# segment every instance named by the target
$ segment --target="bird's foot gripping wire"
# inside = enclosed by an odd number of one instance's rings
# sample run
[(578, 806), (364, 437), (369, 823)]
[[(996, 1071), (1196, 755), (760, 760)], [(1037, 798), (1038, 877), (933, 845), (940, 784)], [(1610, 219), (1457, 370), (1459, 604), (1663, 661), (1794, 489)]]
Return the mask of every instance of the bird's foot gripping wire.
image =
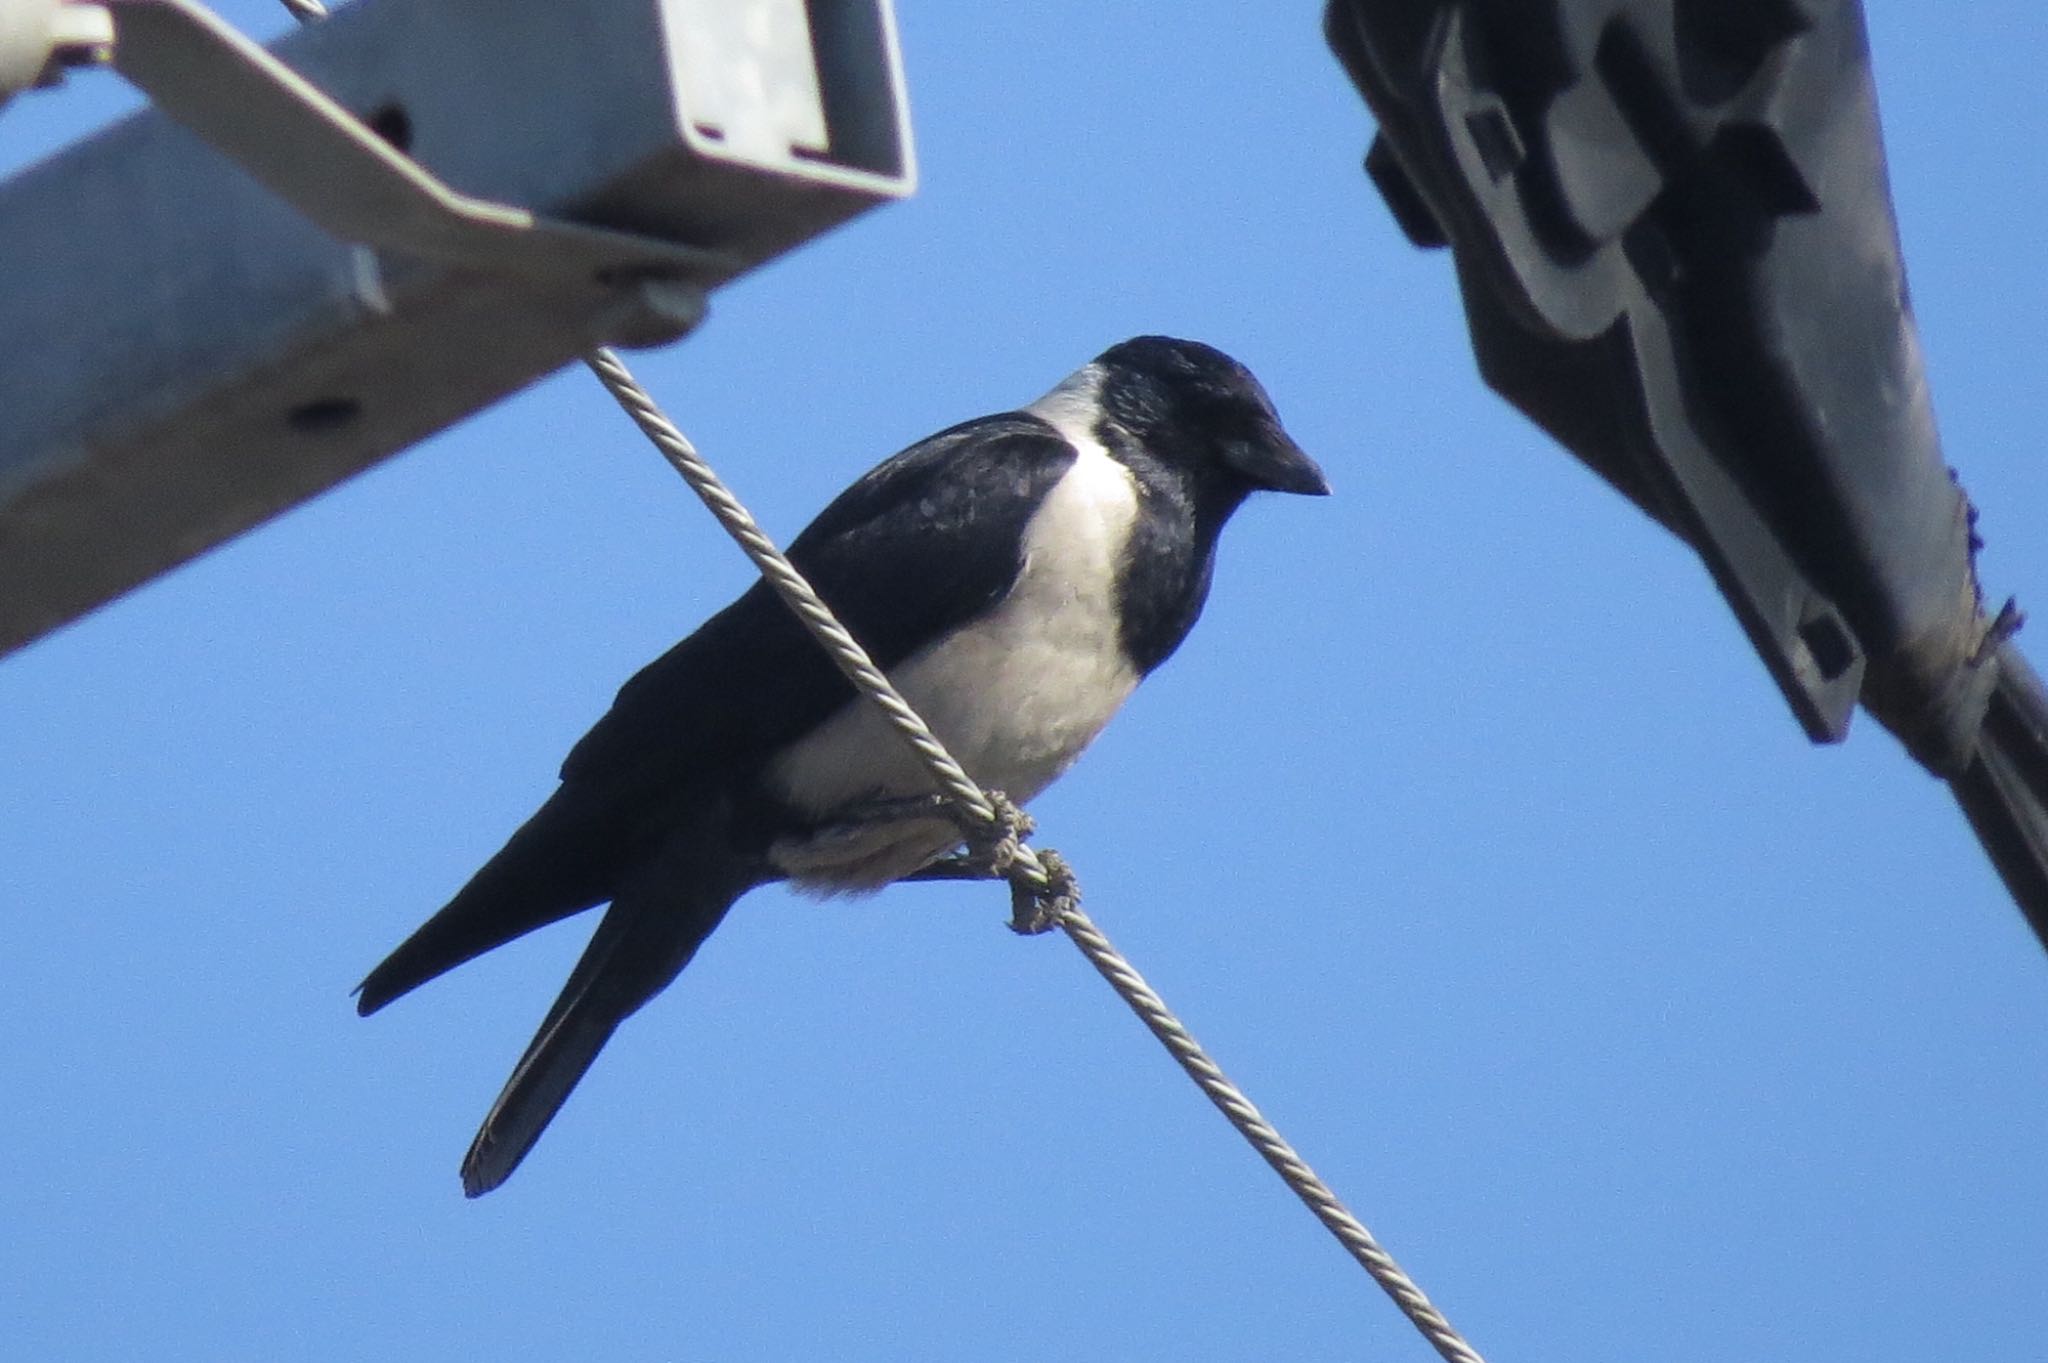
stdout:
[(1024, 839), (1036, 831), (1035, 820), (999, 790), (991, 790), (986, 793), (994, 812), (993, 820), (985, 824), (975, 824), (966, 832), (963, 859), (979, 868), (986, 878), (1009, 878), (1018, 861)]
[(1035, 831), (1035, 821), (1001, 791), (985, 792), (994, 810), (994, 820), (968, 833), (964, 858), (983, 867), (988, 877), (1005, 879), (1010, 884), (1012, 899), (1011, 929), (1021, 935), (1037, 935), (1055, 928), (1066, 913), (1080, 906), (1079, 887), (1071, 869), (1058, 853), (1045, 848), (1026, 855), (1022, 841)]
[(1062, 857), (1050, 850), (1025, 851), (1024, 841), (1035, 829), (1035, 821), (1000, 791), (985, 792), (995, 814), (991, 822), (974, 824), (964, 835), (962, 851), (935, 862), (904, 878), (911, 881), (1004, 879), (1010, 883), (1012, 897), (1012, 929), (1022, 935), (1036, 935), (1054, 928), (1065, 914), (1079, 906), (1081, 896), (1075, 876)]
[[(1035, 831), (1035, 821), (998, 790), (985, 792), (994, 812), (992, 823), (960, 821), (964, 829), (961, 850), (940, 859), (903, 878), (908, 881), (1009, 879), (1017, 865), (1023, 841)], [(919, 797), (914, 803), (917, 812), (950, 807), (946, 796)], [(870, 810), (885, 811), (889, 817), (903, 817), (902, 806), (914, 802), (900, 801), (884, 806), (870, 806)]]
[(1052, 930), (1069, 914), (1079, 909), (1081, 898), (1078, 882), (1072, 870), (1059, 853), (1050, 849), (1039, 849), (1035, 855), (1045, 877), (1044, 885), (1037, 884), (1019, 867), (1007, 877), (1011, 888), (1013, 912), (1010, 927), (1020, 935), (1036, 935)]

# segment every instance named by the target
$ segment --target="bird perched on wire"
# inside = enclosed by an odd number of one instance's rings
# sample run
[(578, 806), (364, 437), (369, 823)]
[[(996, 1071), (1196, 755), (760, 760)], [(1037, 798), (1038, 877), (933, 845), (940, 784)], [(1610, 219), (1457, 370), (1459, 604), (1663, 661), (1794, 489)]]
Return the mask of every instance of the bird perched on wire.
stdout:
[[(842, 492), (790, 546), (789, 557), (975, 780), (1022, 805), (1065, 771), (1147, 674), (1176, 650), (1203, 609), (1219, 530), (1252, 491), (1327, 494), (1324, 474), (1287, 434), (1260, 383), (1231, 357), (1198, 342), (1143, 336), (1114, 346), (1026, 408), (953, 426), (890, 458)], [(875, 707), (860, 697), (765, 583), (759, 583), (623, 686), (612, 708), (566, 757), (559, 788), (465, 887), (370, 974), (357, 992), (365, 1016), (443, 972), (543, 925), (609, 902), (594, 936), (480, 1129), (461, 1169), (466, 1193), (475, 1197), (501, 1184), (524, 1158), (620, 1022), (673, 980), (742, 894), (778, 880), (821, 894), (872, 891), (924, 869), (962, 842), (960, 828), (929, 798), (933, 779)]]

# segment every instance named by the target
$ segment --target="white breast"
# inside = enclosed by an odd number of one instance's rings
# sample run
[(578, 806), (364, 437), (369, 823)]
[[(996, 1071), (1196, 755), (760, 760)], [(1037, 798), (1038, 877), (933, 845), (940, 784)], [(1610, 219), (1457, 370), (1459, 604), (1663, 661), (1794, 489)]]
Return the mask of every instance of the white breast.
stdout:
[[(1076, 416), (1092, 406), (1092, 393), (1070, 393), (1071, 380), (1031, 409), (1060, 427), (1081, 454), (1025, 527), (1023, 568), (1012, 590), (989, 615), (897, 665), (890, 678), (975, 780), (1022, 803), (1039, 793), (1069, 766), (1131, 693), (1138, 680), (1119, 642), (1115, 577), (1138, 510), (1136, 487), (1127, 469), (1104, 451)], [(930, 793), (934, 783), (876, 707), (860, 699), (774, 759), (767, 774), (772, 787), (801, 812), (827, 820), (867, 802)], [(822, 892), (876, 889), (929, 862), (959, 841), (956, 828), (941, 818), (838, 830), (826, 836), (777, 844), (770, 855), (800, 886)]]

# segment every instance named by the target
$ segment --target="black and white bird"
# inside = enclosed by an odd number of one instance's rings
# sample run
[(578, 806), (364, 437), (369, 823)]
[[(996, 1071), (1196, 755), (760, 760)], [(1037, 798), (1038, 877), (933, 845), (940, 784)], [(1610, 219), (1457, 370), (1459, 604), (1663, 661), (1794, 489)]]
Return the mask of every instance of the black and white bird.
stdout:
[[(1203, 609), (1219, 530), (1252, 491), (1327, 494), (1323, 473), (1287, 434), (1260, 383), (1238, 362), (1199, 342), (1142, 336), (1113, 347), (1024, 409), (958, 424), (892, 457), (841, 493), (790, 546), (789, 556), (977, 782), (1024, 804), (1070, 766), (1146, 675), (1176, 650)], [(609, 902), (594, 936), (480, 1129), (461, 1170), (470, 1197), (499, 1186), (523, 1159), (620, 1022), (674, 980), (739, 896), (780, 879), (817, 894), (873, 891), (925, 867), (960, 843), (960, 829), (933, 808), (891, 819), (875, 813), (932, 793), (932, 780), (877, 710), (855, 692), (766, 584), (759, 583), (624, 685), (611, 709), (566, 757), (559, 788), (457, 895), (370, 974), (357, 993), (363, 1016), (476, 955), (561, 918)]]

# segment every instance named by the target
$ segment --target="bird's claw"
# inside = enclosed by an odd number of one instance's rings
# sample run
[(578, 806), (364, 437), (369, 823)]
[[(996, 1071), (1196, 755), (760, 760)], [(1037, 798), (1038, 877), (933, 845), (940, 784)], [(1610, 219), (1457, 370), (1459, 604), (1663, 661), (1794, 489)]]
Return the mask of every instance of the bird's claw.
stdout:
[[(994, 814), (993, 821), (977, 824), (963, 836), (963, 850), (935, 861), (902, 879), (912, 881), (1005, 879), (1011, 887), (1012, 915), (1009, 926), (1020, 935), (1038, 935), (1057, 927), (1064, 915), (1080, 906), (1080, 890), (1072, 870), (1056, 851), (1035, 848), (1036, 865), (1045, 878), (1041, 884), (1022, 856), (1024, 840), (1036, 830), (1035, 820), (998, 790), (987, 791)], [(862, 814), (878, 817), (900, 816), (930, 808), (922, 798), (915, 802), (890, 802), (864, 810)]]
[(1039, 935), (1057, 927), (1063, 918), (1080, 907), (1081, 895), (1077, 880), (1072, 870), (1059, 853), (1050, 849), (1037, 849), (1036, 857), (1045, 874), (1045, 885), (1035, 885), (1021, 873), (1010, 876), (1013, 911), (1010, 927), (1019, 935)]
[(1036, 830), (1035, 820), (999, 790), (990, 790), (987, 794), (993, 810), (993, 822), (978, 825), (967, 833), (965, 858), (969, 863), (981, 868), (989, 878), (1008, 878), (1017, 860), (1023, 841)]

